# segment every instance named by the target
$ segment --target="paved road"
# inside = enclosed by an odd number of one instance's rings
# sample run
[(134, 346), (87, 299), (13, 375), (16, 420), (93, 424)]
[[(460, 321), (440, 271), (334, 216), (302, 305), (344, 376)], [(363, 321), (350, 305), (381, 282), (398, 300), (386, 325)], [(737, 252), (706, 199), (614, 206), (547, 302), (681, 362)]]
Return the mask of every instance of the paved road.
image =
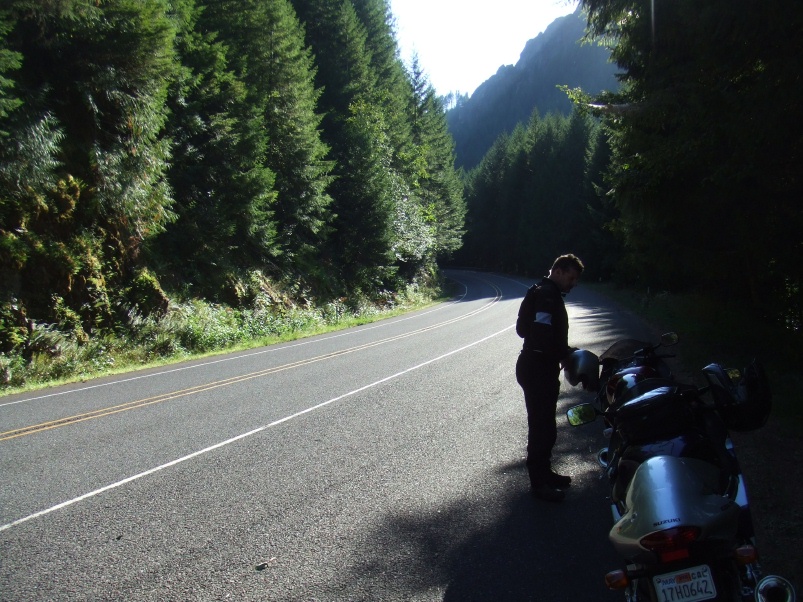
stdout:
[[(520, 342), (512, 328), (520, 301), (530, 282), (494, 274), (454, 271), (459, 294), (452, 302), (375, 324), (296, 342), (28, 394), (0, 398), (0, 600), (246, 600), (412, 600), (565, 601), (622, 599), (601, 586), (603, 574), (619, 565), (607, 540), (610, 519), (593, 454), (604, 443), (597, 425), (570, 430), (560, 413), (557, 468), (576, 476), (566, 501), (558, 506), (530, 499), (523, 460), (526, 429), (522, 394), (515, 381), (514, 366)], [(599, 352), (620, 336), (647, 336), (638, 323), (580, 285), (566, 298), (571, 320), (570, 343)], [(564, 383), (560, 410), (586, 398)]]

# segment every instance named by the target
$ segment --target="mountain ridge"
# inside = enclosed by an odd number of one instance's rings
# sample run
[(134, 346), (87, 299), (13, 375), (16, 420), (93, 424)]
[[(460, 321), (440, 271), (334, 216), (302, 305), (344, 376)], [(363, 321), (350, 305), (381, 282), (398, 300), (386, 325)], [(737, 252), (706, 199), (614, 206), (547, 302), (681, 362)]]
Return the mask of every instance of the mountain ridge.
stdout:
[(478, 164), (496, 139), (504, 132), (510, 132), (520, 123), (528, 121), (536, 108), (542, 116), (553, 111), (568, 115), (572, 109), (571, 102), (557, 86), (580, 87), (592, 94), (617, 87), (616, 66), (611, 63), (609, 50), (597, 44), (582, 43), (586, 22), (579, 9), (573, 13), (556, 19), (540, 34), (526, 43), (516, 65), (501, 65), (497, 72), (480, 85), (470, 97), (462, 96), (446, 114), (448, 127), (455, 141), (457, 166), (469, 170)]

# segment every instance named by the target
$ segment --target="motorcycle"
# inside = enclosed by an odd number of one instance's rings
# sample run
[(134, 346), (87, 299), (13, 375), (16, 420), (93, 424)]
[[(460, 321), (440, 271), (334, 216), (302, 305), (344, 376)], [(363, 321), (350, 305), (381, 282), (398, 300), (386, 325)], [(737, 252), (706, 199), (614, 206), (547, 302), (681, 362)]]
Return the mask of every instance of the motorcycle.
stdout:
[(566, 416), (573, 427), (604, 419), (608, 444), (597, 456), (609, 480), (611, 509), (614, 523), (608, 537), (617, 551), (627, 562), (626, 568), (609, 572), (604, 580), (609, 588), (623, 590), (627, 602), (695, 602), (714, 600), (733, 602), (794, 602), (797, 596), (789, 580), (773, 575), (763, 576), (758, 560), (745, 484), (729, 432), (754, 430), (766, 424), (771, 406), (771, 390), (760, 364), (755, 360), (744, 369), (727, 369), (713, 362), (703, 369), (705, 387), (678, 382), (664, 361), (669, 355), (658, 353), (660, 348), (678, 344), (677, 334), (667, 332), (655, 346), (629, 339), (618, 342), (599, 357), (580, 349), (566, 366), (567, 379), (572, 385), (582, 381), (585, 388), (599, 387), (595, 401), (571, 407)]

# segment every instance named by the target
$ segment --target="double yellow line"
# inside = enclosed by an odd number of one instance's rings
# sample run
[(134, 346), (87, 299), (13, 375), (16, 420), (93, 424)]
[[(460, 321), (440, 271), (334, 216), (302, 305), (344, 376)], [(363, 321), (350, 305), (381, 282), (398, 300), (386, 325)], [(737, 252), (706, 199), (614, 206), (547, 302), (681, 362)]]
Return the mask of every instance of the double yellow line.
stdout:
[(175, 399), (208, 391), (310, 364), (330, 359), (413, 336), (445, 326), (475, 315), (489, 308), (501, 299), (501, 292), (494, 286), (498, 295), (485, 305), (462, 316), (402, 334), (318, 356), (258, 371), (159, 395), (54, 420), (38, 424), (0, 432), (0, 441), (5, 441), (119, 413)]

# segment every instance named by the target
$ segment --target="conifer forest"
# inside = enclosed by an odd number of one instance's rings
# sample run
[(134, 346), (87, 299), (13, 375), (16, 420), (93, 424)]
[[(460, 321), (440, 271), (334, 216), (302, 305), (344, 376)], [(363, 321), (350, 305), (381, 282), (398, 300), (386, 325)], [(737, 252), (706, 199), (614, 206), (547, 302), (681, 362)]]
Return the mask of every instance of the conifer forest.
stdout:
[(127, 332), (147, 317), (166, 315), (173, 299), (201, 299), (234, 307), (322, 303), (343, 297), (387, 295), (431, 274), (437, 260), (457, 250), (463, 236), (465, 205), (441, 102), (416, 62), (408, 71), (399, 57), (388, 6), (384, 0), (338, 2), (310, 0), (144, 0), (66, 1), (14, 0), (0, 9), (0, 208), (1, 352), (28, 357), (53, 347), (54, 332), (85, 342), (106, 332)]
[(668, 290), (700, 290), (711, 297), (757, 307), (765, 318), (799, 333), (803, 316), (803, 209), (800, 173), (803, 124), (799, 118), (799, 93), (803, 86), (803, 7), (798, 3), (746, 0), (582, 0), (589, 41), (608, 45), (621, 87), (592, 97), (580, 89), (564, 89), (575, 103), (571, 115), (538, 113), (499, 137), (480, 163), (467, 173), (457, 169), (445, 105), (415, 57), (400, 57), (389, 0), (3, 0), (0, 10), (0, 380), (5, 386), (28, 363), (56, 359), (66, 346), (89, 349), (100, 359), (111, 340), (147, 341), (152, 355), (213, 346), (169, 323), (178, 314), (201, 322), (211, 312), (239, 311), (252, 317), (242, 331), (298, 308), (338, 313), (359, 300), (386, 304), (403, 291), (437, 282), (438, 267), (447, 264), (539, 276), (558, 253), (573, 252), (586, 259), (589, 278)]
[(800, 175), (803, 161), (803, 122), (799, 117), (803, 70), (803, 4), (779, 1), (729, 0), (580, 0), (587, 20), (586, 38), (608, 45), (618, 70), (619, 88), (592, 96), (580, 88), (565, 89), (576, 105), (572, 117), (534, 115), (529, 123), (501, 136), (466, 180), (467, 217), (465, 243), (458, 254), (465, 264), (541, 276), (557, 252), (573, 251), (589, 260), (589, 278), (628, 283), (645, 291), (695, 292), (705, 296), (716, 309), (711, 319), (736, 308), (751, 315), (748, 327), (775, 326), (800, 335), (803, 324), (803, 188)]

